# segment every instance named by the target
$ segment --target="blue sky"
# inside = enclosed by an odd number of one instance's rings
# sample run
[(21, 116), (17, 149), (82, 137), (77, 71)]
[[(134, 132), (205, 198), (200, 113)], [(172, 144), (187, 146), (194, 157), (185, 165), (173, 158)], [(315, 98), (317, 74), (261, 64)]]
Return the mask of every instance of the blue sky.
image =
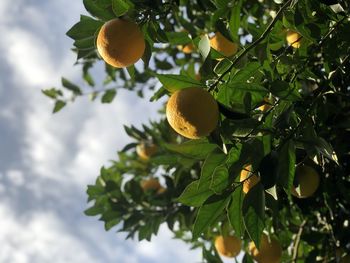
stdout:
[(122, 124), (139, 126), (143, 122), (156, 118), (159, 105), (140, 99), (130, 92), (119, 92), (114, 102), (110, 105), (103, 105), (97, 102), (92, 103), (86, 98), (79, 99), (56, 115), (51, 115), (52, 103), (41, 94), (41, 89), (60, 85), (60, 77), (64, 76), (76, 81), (80, 80), (80, 72), (78, 67), (73, 67), (75, 56), (70, 50), (72, 41), (65, 36), (65, 32), (79, 19), (79, 14), (84, 13), (82, 1), (60, 0), (1, 0), (0, 5), (0, 31), (2, 36), (0, 40), (0, 195), (0, 263), (38, 263), (55, 262), (76, 263), (117, 262), (122, 263), (155, 262), (185, 262), (192, 263), (201, 261), (200, 251), (191, 251), (182, 241), (172, 240), (172, 234), (163, 226), (158, 237), (149, 242), (125, 241), (123, 234), (117, 234), (113, 231), (105, 232), (101, 221), (83, 215), (83, 210), (87, 207), (85, 190), (87, 184), (93, 183), (101, 166), (116, 158), (116, 151), (122, 148), (129, 140), (123, 131)]

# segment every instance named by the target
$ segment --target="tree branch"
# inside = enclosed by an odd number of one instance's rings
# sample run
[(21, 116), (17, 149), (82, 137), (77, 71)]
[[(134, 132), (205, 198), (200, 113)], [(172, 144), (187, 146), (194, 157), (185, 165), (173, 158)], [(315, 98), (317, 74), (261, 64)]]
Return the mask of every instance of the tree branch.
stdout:
[(297, 262), (298, 255), (298, 251), (300, 243), (301, 236), (305, 225), (307, 221), (305, 220), (304, 220), (299, 227), (299, 230), (294, 241), (293, 249), (292, 262), (295, 263)]
[(242, 57), (243, 57), (252, 49), (265, 39), (266, 37), (270, 32), (279, 18), (283, 12), (289, 5), (292, 1), (293, 0), (288, 0), (280, 9), (277, 13), (276, 16), (271, 22), (265, 30), (260, 36), (258, 39), (257, 39), (250, 45), (245, 49), (233, 60), (231, 65), (208, 89), (210, 91), (214, 89), (217, 85), (223, 78), (225, 75), (229, 73)]

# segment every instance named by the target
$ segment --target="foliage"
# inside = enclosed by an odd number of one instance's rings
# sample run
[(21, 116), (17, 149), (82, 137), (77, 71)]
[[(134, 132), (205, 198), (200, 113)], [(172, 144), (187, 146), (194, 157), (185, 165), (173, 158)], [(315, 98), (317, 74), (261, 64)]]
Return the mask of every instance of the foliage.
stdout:
[[(203, 249), (203, 259), (207, 262), (221, 262), (212, 242), (215, 235), (233, 233), (242, 239), (245, 246), (252, 240), (258, 246), (263, 231), (275, 236), (283, 247), (283, 262), (339, 262), (339, 251), (350, 254), (350, 195), (348, 190), (350, 186), (350, 143), (350, 73), (350, 32), (349, 3), (344, 0), (335, 1), (337, 5), (328, 6), (333, 1), (301, 0), (274, 1), (231, 0), (83, 0), (85, 7), (91, 16), (83, 16), (66, 34), (73, 39), (78, 64), (82, 65), (82, 76), (88, 86), (83, 88), (62, 77), (62, 89), (52, 88), (42, 92), (55, 101), (54, 113), (61, 110), (67, 103), (80, 96), (90, 94), (93, 100), (99, 97), (103, 103), (112, 103), (118, 89), (134, 90), (142, 97), (145, 88), (155, 91), (152, 100), (157, 100), (179, 89), (202, 86), (212, 93), (219, 105), (221, 120), (216, 130), (205, 139), (187, 140), (172, 131), (165, 119), (145, 125), (141, 130), (134, 127), (125, 127), (126, 132), (135, 141), (119, 152), (119, 158), (107, 167), (102, 167), (95, 184), (88, 186), (87, 192), (92, 206), (86, 210), (86, 215), (99, 215), (107, 231), (115, 226), (121, 231), (129, 233), (127, 237), (150, 240), (157, 232), (160, 224), (166, 223), (176, 237)], [(123, 69), (116, 69), (106, 64), (103, 88), (98, 89), (90, 71), (100, 59), (95, 48), (96, 35), (103, 22), (116, 17), (124, 17), (137, 22), (141, 28), (147, 43), (142, 63)], [(321, 176), (320, 186), (313, 196), (307, 199), (297, 199), (290, 194), (293, 187), (295, 167), (302, 163), (312, 166)], [(222, 55), (210, 47), (207, 35), (217, 31), (240, 46), (237, 55), (218, 60)], [(252, 172), (260, 177), (261, 181), (245, 195), (238, 175), (247, 163), (252, 165)], [(148, 161), (140, 160), (134, 148), (144, 140), (158, 145), (158, 152)], [(158, 177), (166, 189), (164, 193), (142, 192), (139, 182), (146, 177)], [(286, 43), (287, 30), (298, 32), (301, 42), (300, 48), (294, 48)], [(179, 46), (194, 44), (194, 53), (184, 54)], [(269, 109), (262, 111), (258, 107), (269, 103)], [(247, 252), (243, 262), (252, 261)]]

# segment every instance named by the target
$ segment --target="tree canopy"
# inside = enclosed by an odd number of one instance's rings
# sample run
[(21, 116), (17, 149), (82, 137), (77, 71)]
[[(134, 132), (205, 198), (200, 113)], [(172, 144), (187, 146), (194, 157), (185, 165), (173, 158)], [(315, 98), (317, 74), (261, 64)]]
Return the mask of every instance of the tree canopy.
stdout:
[[(146, 90), (152, 91), (151, 103), (188, 88), (201, 88), (209, 92), (218, 105), (219, 120), (214, 130), (207, 135), (194, 139), (185, 138), (173, 130), (165, 115), (165, 107), (159, 110), (160, 120), (146, 123), (140, 127), (125, 127), (125, 131), (134, 141), (118, 152), (118, 159), (102, 167), (94, 185), (89, 185), (87, 191), (90, 207), (85, 211), (88, 216), (99, 216), (106, 230), (115, 229), (127, 233), (127, 237), (150, 240), (164, 222), (173, 233), (175, 237), (191, 244), (193, 248), (202, 248), (204, 262), (222, 262), (213, 242), (216, 236), (235, 236), (242, 241), (243, 262), (265, 262), (247, 247), (250, 242), (263, 251), (263, 232), (282, 247), (281, 262), (349, 262), (350, 248), (350, 60), (350, 3), (345, 0), (95, 0), (82, 0), (90, 16), (81, 15), (79, 20), (66, 34), (74, 40), (73, 50), (77, 55), (77, 65), (81, 66), (86, 86), (82, 87), (62, 77), (62, 87), (43, 90), (44, 94), (56, 102), (52, 112), (57, 112), (80, 96), (90, 95), (91, 100), (112, 103), (119, 89), (134, 90), (141, 98)], [(107, 22), (117, 18), (135, 23), (141, 31), (145, 44), (142, 60), (125, 68), (116, 68), (104, 62), (105, 75), (103, 83), (96, 84), (90, 69), (100, 66), (101, 56), (97, 49), (96, 39), (102, 26)], [(227, 44), (213, 44), (214, 38), (219, 36)], [(205, 119), (209, 116), (203, 113), (201, 118)]]

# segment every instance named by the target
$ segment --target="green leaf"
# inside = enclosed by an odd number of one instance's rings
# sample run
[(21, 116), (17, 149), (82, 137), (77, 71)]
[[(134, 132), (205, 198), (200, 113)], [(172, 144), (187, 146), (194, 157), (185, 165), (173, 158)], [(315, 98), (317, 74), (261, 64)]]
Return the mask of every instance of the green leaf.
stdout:
[(75, 40), (79, 40), (87, 38), (94, 37), (97, 31), (103, 24), (103, 22), (95, 20), (90, 17), (82, 15), (81, 14), (81, 18), (80, 22), (76, 23), (66, 34), (66, 35)]
[(263, 157), (259, 165), (259, 169), (258, 169), (260, 176), (262, 185), (264, 186), (264, 189), (268, 189), (275, 185), (277, 180), (278, 174), (278, 156), (276, 152), (277, 151), (272, 151)]
[(166, 35), (170, 44), (175, 45), (185, 45), (191, 42), (192, 40), (187, 32), (166, 32)]
[(66, 104), (67, 103), (61, 100), (56, 100), (53, 111), (53, 113), (55, 113), (61, 110)]
[(242, 209), (243, 199), (242, 184), (240, 184), (234, 191), (232, 194), (231, 201), (227, 207), (227, 215), (230, 223), (232, 227), (235, 231), (235, 234), (240, 238), (243, 234), (243, 222)]
[(278, 157), (278, 179), (279, 183), (283, 186), (288, 194), (289, 194), (293, 184), (295, 171), (295, 161), (296, 163), (295, 147), (294, 143), (291, 139), (289, 141), (285, 143), (279, 152)]
[(93, 16), (103, 20), (107, 21), (114, 18), (113, 12), (110, 11), (110, 1), (92, 0), (83, 0), (83, 3), (86, 10)]
[(61, 80), (62, 86), (71, 91), (76, 95), (82, 95), (82, 93), (80, 87), (74, 84), (68, 80), (62, 77)]
[(230, 81), (231, 82), (233, 83), (242, 82), (246, 81), (255, 76), (256, 71), (261, 67), (261, 64), (258, 62), (250, 62), (241, 69), (234, 74)]
[(203, 58), (205, 60), (209, 54), (210, 50), (210, 42), (207, 34), (205, 34), (205, 35), (201, 37), (199, 43), (198, 42), (198, 47), (199, 51)]
[(212, 180), (211, 179), (210, 189), (212, 189), (216, 194), (220, 194), (225, 190), (226, 190), (229, 185), (229, 173), (227, 168), (225, 165), (221, 165), (217, 167), (216, 167), (213, 173)]
[(209, 186), (211, 183), (213, 179), (214, 172), (217, 167), (224, 163), (227, 157), (220, 149), (216, 148), (215, 150), (210, 153), (209, 153), (204, 162), (201, 169), (201, 175), (199, 181), (199, 187), (201, 187), (205, 184)]
[(85, 215), (90, 216), (95, 216), (102, 213), (104, 209), (103, 208), (102, 206), (95, 206), (97, 205), (93, 206), (89, 208), (84, 211)]
[(263, 232), (265, 219), (265, 199), (264, 190), (262, 184), (258, 183), (252, 188), (250, 190), (245, 197), (243, 201), (242, 209), (243, 213), (243, 221), (247, 232), (250, 238), (255, 244), (258, 249), (260, 246), (260, 242), (261, 236)]
[(51, 88), (51, 89), (42, 90), (42, 93), (48, 97), (53, 99), (57, 99), (56, 98), (63, 95), (62, 91), (59, 90), (55, 88)]
[(233, 8), (231, 9), (231, 13), (229, 22), (230, 32), (231, 30), (231, 35), (233, 39), (233, 41), (237, 42), (239, 41), (238, 32), (240, 25), (240, 14), (241, 10), (242, 0), (238, 1), (235, 1)]
[(296, 101), (300, 99), (301, 97), (297, 89), (291, 87), (290, 84), (285, 81), (280, 80), (276, 80), (271, 83), (271, 87), (270, 90), (272, 94), (284, 100)]
[(318, 137), (313, 140), (313, 141), (315, 144), (315, 146), (319, 153), (320, 153), (330, 160), (331, 160), (338, 164), (339, 165), (337, 156), (331, 145), (324, 139), (320, 137)]
[(114, 99), (116, 95), (116, 90), (114, 89), (110, 89), (106, 91), (102, 97), (101, 100), (102, 103), (111, 103)]
[(210, 196), (214, 194), (214, 192), (208, 188), (203, 187), (199, 189), (199, 180), (196, 180), (188, 185), (183, 192), (177, 199), (177, 201), (189, 206), (198, 207), (202, 205)]
[(118, 17), (119, 17), (123, 15), (130, 9), (133, 7), (133, 3), (131, 1), (127, 0), (112, 0), (112, 7), (114, 14)]
[(210, 198), (200, 207), (196, 219), (194, 223), (192, 234), (192, 239), (194, 240), (198, 238), (201, 234), (202, 233), (214, 223), (215, 223), (218, 218), (222, 215), (223, 211), (225, 208), (230, 199), (230, 197), (226, 196), (214, 196)]
[(164, 147), (168, 150), (172, 152), (178, 153), (186, 157), (187, 157), (200, 160), (205, 159), (208, 154), (218, 147), (214, 144), (209, 143), (208, 140), (204, 139), (199, 139), (197, 140), (193, 140), (187, 141), (181, 144), (164, 144)]
[(203, 84), (200, 82), (187, 76), (181, 75), (168, 74), (160, 75), (162, 74), (157, 74), (156, 76), (163, 85), (165, 89), (166, 89), (170, 92), (174, 92), (181, 89), (192, 87), (203, 87)]

